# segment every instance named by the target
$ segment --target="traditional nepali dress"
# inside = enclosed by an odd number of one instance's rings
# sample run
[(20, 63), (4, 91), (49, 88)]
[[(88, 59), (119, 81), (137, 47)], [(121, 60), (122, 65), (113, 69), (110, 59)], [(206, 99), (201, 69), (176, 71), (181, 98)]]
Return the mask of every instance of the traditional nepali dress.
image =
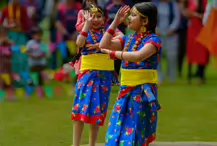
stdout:
[[(121, 85), (119, 95), (113, 109), (109, 124), (108, 129), (106, 136), (106, 146), (146, 146), (150, 143), (155, 139), (156, 128), (157, 124), (157, 112), (160, 108), (160, 104), (159, 106), (157, 96), (158, 89), (157, 84), (158, 77), (157, 76), (157, 67), (160, 59), (161, 53), (161, 41), (158, 36), (154, 34), (150, 34), (143, 39), (137, 50), (139, 50), (146, 44), (150, 43), (156, 46), (158, 50), (154, 55), (143, 61), (139, 62), (134, 62), (122, 61), (121, 78)], [(132, 52), (133, 47), (136, 42), (136, 40), (140, 38), (140, 35), (135, 34), (129, 46), (128, 52)], [(125, 36), (120, 40), (125, 47), (130, 38), (131, 37)]]
[[(102, 126), (106, 117), (109, 100), (110, 93), (113, 81), (117, 83), (117, 77), (114, 71), (114, 61), (109, 59), (109, 54), (102, 54), (102, 52), (94, 50), (88, 50), (87, 48), (83, 48), (82, 53), (82, 60), (81, 67), (76, 86), (76, 90), (74, 102), (74, 106), (72, 110), (72, 120), (86, 122), (84, 123), (95, 124)], [(103, 35), (103, 31), (101, 30), (99, 31), (92, 31), (96, 39), (95, 41), (99, 43)], [(88, 31), (87, 44), (95, 44), (93, 37), (91, 35), (91, 31)]]

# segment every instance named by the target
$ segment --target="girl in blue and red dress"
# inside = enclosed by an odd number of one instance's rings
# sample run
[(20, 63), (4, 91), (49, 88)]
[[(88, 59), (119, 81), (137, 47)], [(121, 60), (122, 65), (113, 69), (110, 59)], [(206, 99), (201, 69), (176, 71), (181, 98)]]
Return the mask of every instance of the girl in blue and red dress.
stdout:
[[(89, 9), (87, 8), (91, 6), (89, 5), (95, 4), (93, 5), (97, 5), (97, 0), (83, 0), (82, 3), (82, 8), (78, 13), (76, 25), (76, 29), (79, 33), (81, 31), (84, 25), (84, 20), (85, 22), (83, 14), (85, 9)], [(75, 65), (75, 69), (77, 76), (79, 73), (81, 62), (81, 57), (80, 59), (76, 61)], [(79, 48), (77, 48), (77, 52), (79, 52)]]
[(106, 136), (106, 146), (135, 146), (139, 145), (143, 146), (147, 146), (155, 139), (157, 122), (157, 112), (160, 108), (158, 101), (158, 97), (157, 93), (158, 89), (157, 85), (158, 81), (157, 68), (160, 60), (159, 60), (161, 53), (161, 39), (155, 34), (155, 30), (157, 22), (157, 8), (151, 3), (146, 2), (135, 4), (131, 11), (131, 15), (129, 17), (129, 22), (128, 26), (130, 29), (135, 31), (135, 34), (128, 36), (124, 36), (123, 38), (114, 40), (112, 37), (114, 31), (127, 17), (130, 10), (129, 5), (119, 9), (114, 20), (104, 35), (100, 43), (100, 48), (110, 48), (108, 49), (101, 49), (102, 52), (109, 54), (112, 59), (122, 59), (121, 80), (121, 85), (119, 95), (113, 109), (110, 119)]
[[(91, 7), (89, 11), (84, 11), (84, 15), (85, 21), (84, 25), (81, 31), (78, 36), (76, 43), (79, 48), (82, 48), (81, 52), (82, 56), (82, 60), (81, 67), (76, 86), (76, 91), (75, 95), (74, 106), (72, 110), (72, 120), (74, 120), (73, 137), (73, 146), (79, 146), (83, 129), (84, 127), (84, 123), (90, 124), (90, 140), (89, 142), (90, 146), (94, 146), (96, 142), (99, 126), (103, 126), (107, 111), (109, 100), (110, 93), (112, 85), (112, 81), (118, 80), (114, 72), (114, 61), (109, 59), (109, 54), (103, 54), (99, 49), (98, 45), (104, 33), (104, 27), (102, 27), (104, 24), (104, 13), (101, 8), (97, 7)], [(122, 33), (119, 37), (123, 37)]]

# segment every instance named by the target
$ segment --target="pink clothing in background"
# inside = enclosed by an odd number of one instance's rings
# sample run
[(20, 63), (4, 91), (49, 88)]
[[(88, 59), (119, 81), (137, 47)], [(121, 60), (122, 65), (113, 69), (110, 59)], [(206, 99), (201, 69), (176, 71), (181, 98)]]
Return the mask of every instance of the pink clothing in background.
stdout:
[[(84, 10), (80, 10), (77, 17), (76, 30), (79, 32), (81, 32), (82, 29), (84, 24), (84, 19), (83, 14)], [(75, 67), (76, 75), (79, 75), (80, 71), (81, 61), (81, 56), (80, 58), (77, 62), (76, 60)], [(77, 52), (79, 52), (79, 48), (77, 48)]]
[(82, 29), (84, 24), (84, 18), (83, 14), (84, 10), (80, 10), (77, 17), (76, 29), (79, 33)]

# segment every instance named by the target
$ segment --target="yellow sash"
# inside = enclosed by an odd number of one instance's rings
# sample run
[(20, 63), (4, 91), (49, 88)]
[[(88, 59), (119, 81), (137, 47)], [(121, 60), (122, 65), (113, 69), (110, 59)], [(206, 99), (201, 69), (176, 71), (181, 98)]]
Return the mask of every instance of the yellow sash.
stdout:
[(151, 83), (156, 84), (158, 83), (158, 75), (157, 70), (145, 69), (133, 70), (135, 69), (123, 69), (122, 67), (121, 72), (121, 85), (128, 86), (135, 86), (147, 83)]
[[(8, 5), (9, 20), (9, 23), (16, 21), (16, 22), (19, 26), (21, 22), (21, 11), (19, 6), (16, 7), (16, 10), (15, 15), (17, 16), (14, 17), (13, 5)], [(20, 28), (14, 28), (14, 30), (20, 31)]]
[(110, 58), (108, 54), (91, 54), (89, 55), (82, 55), (81, 65), (81, 69), (80, 69), (81, 71), (86, 70), (101, 70), (114, 71), (114, 61), (109, 59)]

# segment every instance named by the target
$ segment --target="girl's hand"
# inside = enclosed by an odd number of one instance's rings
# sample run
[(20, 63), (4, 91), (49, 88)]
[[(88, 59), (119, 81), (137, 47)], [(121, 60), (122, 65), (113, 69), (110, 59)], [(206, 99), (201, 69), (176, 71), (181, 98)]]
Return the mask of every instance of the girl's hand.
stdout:
[(99, 49), (99, 44), (98, 43), (96, 44), (87, 44), (86, 47), (90, 50), (99, 50), (100, 48)]
[(111, 50), (105, 49), (100, 49), (102, 53), (109, 54), (111, 53)]
[(91, 15), (88, 11), (84, 11), (83, 15), (84, 17), (84, 19), (86, 24), (91, 25), (93, 17)]
[(125, 22), (126, 19), (130, 11), (130, 7), (126, 5), (126, 6), (120, 8), (117, 13), (114, 20), (115, 22), (115, 24), (116, 22), (118, 26), (120, 24), (124, 22)]

